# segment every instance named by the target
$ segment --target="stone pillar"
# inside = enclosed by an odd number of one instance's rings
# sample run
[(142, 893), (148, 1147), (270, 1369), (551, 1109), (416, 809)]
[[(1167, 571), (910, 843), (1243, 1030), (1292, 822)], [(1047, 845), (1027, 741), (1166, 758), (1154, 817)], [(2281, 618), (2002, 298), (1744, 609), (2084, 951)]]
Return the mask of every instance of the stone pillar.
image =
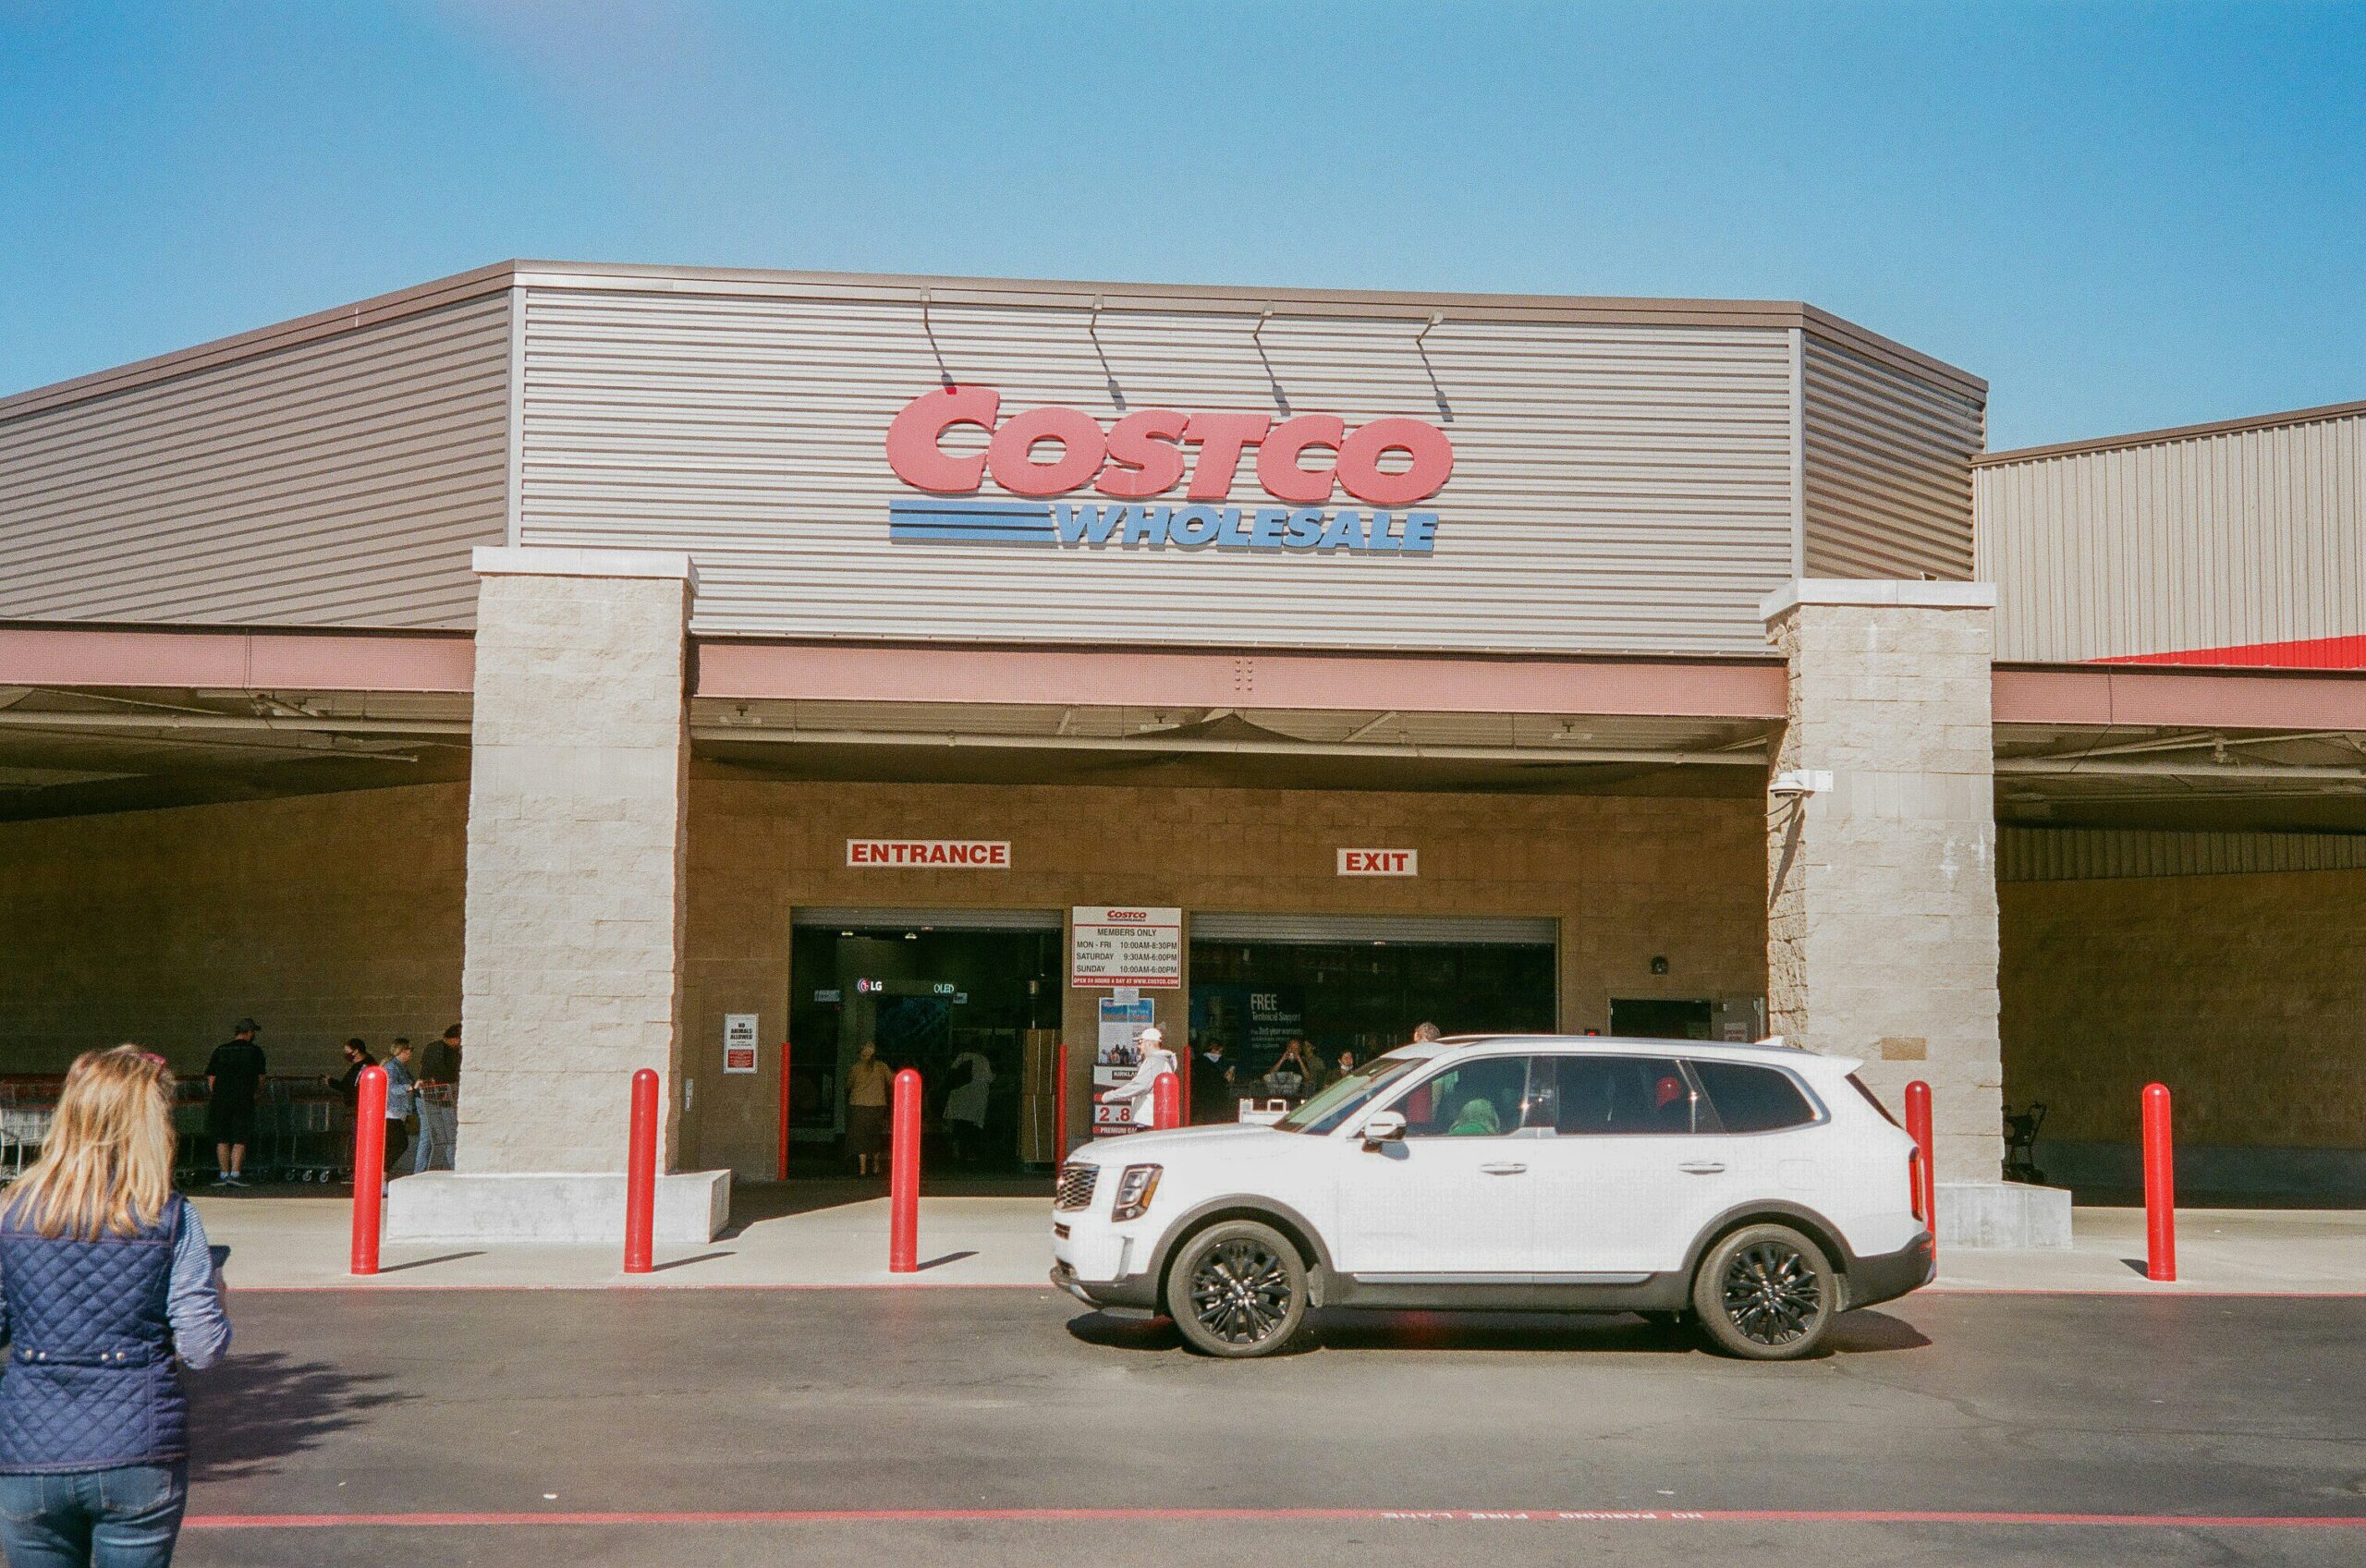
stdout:
[[(1865, 1059), (1864, 1078), (1895, 1109), (1913, 1078), (1932, 1084), (1942, 1203), (1942, 1241), (1967, 1205), (2020, 1204), (2022, 1192), (1970, 1194), (1999, 1184), (2002, 1157), (1992, 718), (1994, 587), (1982, 583), (1804, 579), (1775, 592), (1762, 606), (1769, 639), (1789, 661), (1788, 710), (1769, 787), (1769, 1028), (1814, 1051)], [(2014, 1245), (2045, 1245), (2026, 1227), (2010, 1238), (1986, 1227), (1982, 1238)]]
[[(631, 1075), (647, 1066), (662, 1077), (659, 1170), (671, 1172), (680, 1105), (688, 788), (687, 621), (695, 579), (687, 556), (656, 553), (480, 548), (462, 1007), (465, 1041), (456, 1173), (396, 1183), (388, 1233), (408, 1239), (619, 1240)], [(661, 1238), (705, 1242), (727, 1218), (727, 1173), (663, 1178), (656, 1219)]]

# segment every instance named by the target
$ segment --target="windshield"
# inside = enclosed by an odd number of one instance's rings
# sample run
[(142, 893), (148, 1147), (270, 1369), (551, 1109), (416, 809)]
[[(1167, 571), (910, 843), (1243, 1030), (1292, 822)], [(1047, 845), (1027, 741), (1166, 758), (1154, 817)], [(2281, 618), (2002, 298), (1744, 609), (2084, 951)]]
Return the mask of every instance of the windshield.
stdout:
[(1274, 1124), (1281, 1130), (1323, 1135), (1334, 1130), (1372, 1100), (1379, 1092), (1423, 1063), (1427, 1057), (1383, 1055), (1339, 1078)]

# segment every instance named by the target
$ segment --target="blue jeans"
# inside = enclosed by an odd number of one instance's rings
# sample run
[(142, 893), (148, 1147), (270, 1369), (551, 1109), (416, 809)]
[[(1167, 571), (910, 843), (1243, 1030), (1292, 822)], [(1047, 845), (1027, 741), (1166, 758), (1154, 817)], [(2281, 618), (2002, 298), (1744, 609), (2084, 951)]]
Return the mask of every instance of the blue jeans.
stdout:
[(422, 1098), (419, 1100), (420, 1136), (412, 1168), (414, 1173), (453, 1168), (456, 1147), (457, 1110), (455, 1105), (432, 1103)]
[(187, 1465), (179, 1463), (47, 1475), (0, 1475), (0, 1540), (9, 1568), (166, 1568), (171, 1560), (187, 1499)]

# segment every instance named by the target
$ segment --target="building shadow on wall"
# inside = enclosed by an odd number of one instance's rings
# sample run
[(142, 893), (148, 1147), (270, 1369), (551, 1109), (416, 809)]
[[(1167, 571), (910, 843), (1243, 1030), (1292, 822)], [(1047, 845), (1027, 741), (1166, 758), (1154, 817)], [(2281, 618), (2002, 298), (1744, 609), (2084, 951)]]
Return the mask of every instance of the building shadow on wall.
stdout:
[(354, 1373), (327, 1361), (311, 1360), (279, 1352), (233, 1355), (213, 1370), (189, 1378), (192, 1480), (228, 1481), (274, 1472), (278, 1462), (340, 1438), (375, 1411), (417, 1396), (395, 1390), (385, 1375)]

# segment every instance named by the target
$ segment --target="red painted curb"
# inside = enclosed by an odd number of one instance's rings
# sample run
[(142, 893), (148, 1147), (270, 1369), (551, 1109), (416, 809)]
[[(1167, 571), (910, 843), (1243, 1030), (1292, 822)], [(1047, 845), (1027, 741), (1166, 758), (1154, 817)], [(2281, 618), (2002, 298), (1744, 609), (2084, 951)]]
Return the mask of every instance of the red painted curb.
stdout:
[(1712, 1524), (1732, 1523), (1951, 1525), (2186, 1529), (2366, 1529), (2366, 1515), (2203, 1515), (1937, 1510), (1439, 1510), (1358, 1508), (951, 1508), (660, 1512), (612, 1511), (276, 1514), (190, 1514), (183, 1527), (193, 1530), (355, 1527), (367, 1526), (433, 1528), (554, 1525), (808, 1525), (935, 1523), (1375, 1522), (1380, 1523)]

